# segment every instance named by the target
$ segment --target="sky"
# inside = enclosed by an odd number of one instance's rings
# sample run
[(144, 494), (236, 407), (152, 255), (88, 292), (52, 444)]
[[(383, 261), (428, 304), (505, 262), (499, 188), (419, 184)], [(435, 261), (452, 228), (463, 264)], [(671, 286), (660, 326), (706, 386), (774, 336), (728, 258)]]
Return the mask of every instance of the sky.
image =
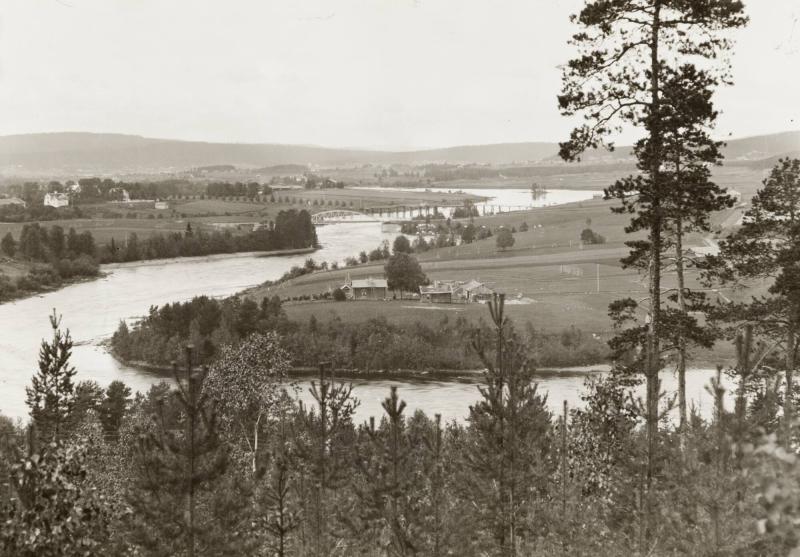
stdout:
[[(559, 115), (555, 99), (560, 87), (560, 66), (574, 53), (565, 42), (574, 31), (567, 17), (583, 5), (579, 0), (5, 0), (0, 3), (0, 135), (63, 131), (109, 132), (201, 141), (311, 144), (329, 146), (403, 149), (506, 142), (565, 140), (574, 122)], [(722, 113), (715, 132), (720, 139), (800, 129), (800, 2), (796, 0), (745, 0), (751, 25), (736, 33), (737, 45), (732, 59), (735, 86), (719, 91), (715, 101)]]

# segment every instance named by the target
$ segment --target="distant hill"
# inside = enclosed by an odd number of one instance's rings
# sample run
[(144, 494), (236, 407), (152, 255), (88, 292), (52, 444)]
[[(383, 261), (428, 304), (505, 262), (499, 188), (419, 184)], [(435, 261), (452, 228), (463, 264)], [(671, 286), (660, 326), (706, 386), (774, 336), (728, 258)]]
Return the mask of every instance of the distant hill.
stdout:
[(724, 152), (727, 161), (743, 160), (754, 161), (775, 157), (796, 155), (800, 150), (800, 130), (788, 132), (728, 140)]
[[(366, 164), (418, 164), (435, 162), (457, 164), (562, 164), (557, 158), (558, 144), (540, 142), (461, 146), (439, 149), (408, 151), (374, 151), (362, 149), (343, 149), (298, 145), (212, 143), (148, 138), (130, 135), (66, 132), (58, 133), (0, 136), (0, 168), (6, 174), (32, 174), (53, 172), (108, 173), (176, 171), (223, 165), (251, 168), (290, 165), (295, 169), (306, 165), (335, 166)], [(755, 161), (800, 151), (800, 131), (729, 140), (725, 151), (728, 161)], [(621, 147), (613, 152), (597, 151), (586, 154), (583, 164), (631, 162), (630, 147)]]
[(120, 134), (65, 133), (17, 135), (0, 137), (0, 167), (8, 171), (30, 172), (54, 170), (68, 170), (90, 172), (131, 172), (177, 170), (228, 165), (259, 167), (286, 164), (311, 164), (330, 165), (351, 163), (363, 160), (371, 160), (374, 154), (368, 151), (336, 149), (308, 146), (268, 144), (228, 144), (156, 139)]

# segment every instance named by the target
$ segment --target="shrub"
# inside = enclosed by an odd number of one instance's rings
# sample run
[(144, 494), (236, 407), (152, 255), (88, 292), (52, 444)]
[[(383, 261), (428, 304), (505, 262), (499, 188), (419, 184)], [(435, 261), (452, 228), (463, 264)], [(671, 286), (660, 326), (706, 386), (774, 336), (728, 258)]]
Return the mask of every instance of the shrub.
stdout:
[(514, 246), (515, 240), (510, 229), (504, 228), (500, 228), (497, 233), (496, 240), (496, 245), (498, 249), (502, 250)]
[(15, 295), (17, 290), (17, 286), (4, 274), (0, 274), (0, 301), (11, 299)]
[(606, 241), (605, 237), (601, 235), (596, 233), (589, 228), (585, 228), (581, 233), (580, 237), (581, 241), (587, 244), (602, 244)]

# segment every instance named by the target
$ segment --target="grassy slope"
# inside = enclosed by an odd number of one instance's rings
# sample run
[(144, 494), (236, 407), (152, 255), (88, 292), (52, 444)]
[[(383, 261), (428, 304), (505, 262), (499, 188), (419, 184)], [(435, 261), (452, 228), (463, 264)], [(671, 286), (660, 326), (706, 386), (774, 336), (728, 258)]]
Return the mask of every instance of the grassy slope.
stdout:
[[(618, 259), (628, 251), (621, 242), (629, 237), (622, 231), (626, 218), (609, 212), (610, 202), (593, 201), (559, 207), (475, 219), (475, 224), (517, 226), (524, 221), (543, 226), (515, 234), (516, 242), (514, 248), (500, 252), (495, 247), (493, 238), (463, 246), (433, 250), (419, 256), (423, 269), (431, 279), (467, 280), (475, 278), (513, 297), (530, 297), (536, 302), (526, 305), (511, 306), (510, 313), (545, 328), (559, 329), (573, 324), (598, 332), (611, 330), (606, 307), (611, 300), (628, 295), (643, 297), (646, 290), (635, 271), (621, 269)], [(255, 289), (247, 294), (258, 299), (276, 294), (283, 298), (309, 294), (319, 294), (341, 286), (349, 274), (352, 279), (383, 276), (383, 262), (302, 276), (282, 285)], [(343, 318), (360, 319), (365, 314), (374, 312), (386, 314), (390, 318), (403, 319), (410, 313), (426, 316), (454, 311), (450, 309), (408, 310), (413, 303), (381, 303), (359, 302), (354, 307), (364, 306), (364, 313), (358, 309), (341, 309)], [(578, 235), (590, 217), (592, 229), (609, 237), (608, 244), (579, 248)], [(327, 305), (310, 303), (288, 305), (288, 313), (305, 317), (317, 310), (327, 312), (332, 308)], [(486, 308), (458, 307), (466, 315), (480, 314)], [(599, 294), (597, 290), (596, 276), (598, 264), (601, 278)]]

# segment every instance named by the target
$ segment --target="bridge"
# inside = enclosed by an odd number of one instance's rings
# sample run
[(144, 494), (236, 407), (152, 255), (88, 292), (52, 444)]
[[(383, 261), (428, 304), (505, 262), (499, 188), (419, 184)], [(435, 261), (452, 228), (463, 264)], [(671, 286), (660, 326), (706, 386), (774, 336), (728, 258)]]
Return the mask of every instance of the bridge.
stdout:
[(360, 212), (348, 210), (329, 210), (316, 213), (311, 216), (312, 223), (316, 225), (324, 224), (343, 223), (380, 222), (383, 222), (380, 218)]

